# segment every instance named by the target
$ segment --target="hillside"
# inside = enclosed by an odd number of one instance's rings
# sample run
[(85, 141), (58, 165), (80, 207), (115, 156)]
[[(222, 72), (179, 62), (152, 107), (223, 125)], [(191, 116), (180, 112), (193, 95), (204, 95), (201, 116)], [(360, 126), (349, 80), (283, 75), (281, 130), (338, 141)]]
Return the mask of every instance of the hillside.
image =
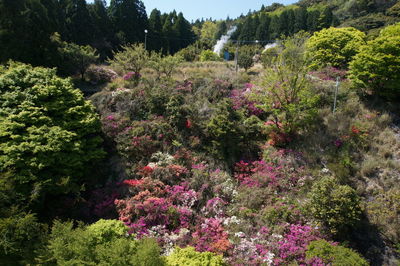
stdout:
[[(99, 1), (89, 4), (82, 0), (20, 0), (0, 2), (0, 43), (5, 49), (0, 51), (0, 223), (0, 265), (141, 265), (145, 266), (210, 265), (220, 266), (253, 265), (357, 265), (400, 265), (400, 24), (397, 11), (398, 3), (387, 1), (304, 1), (288, 6), (275, 4), (236, 19), (198, 21), (190, 25), (181, 12), (164, 14), (155, 9), (147, 19), (143, 2), (137, 0)], [(213, 51), (214, 43), (228, 31), (234, 35), (222, 37), (220, 55)], [(41, 21), (40, 26), (28, 28), (33, 21)], [(44, 37), (41, 41), (31, 42), (34, 35)], [(77, 26), (84, 20), (91, 21), (90, 25)], [(346, 25), (354, 22), (361, 30)]]

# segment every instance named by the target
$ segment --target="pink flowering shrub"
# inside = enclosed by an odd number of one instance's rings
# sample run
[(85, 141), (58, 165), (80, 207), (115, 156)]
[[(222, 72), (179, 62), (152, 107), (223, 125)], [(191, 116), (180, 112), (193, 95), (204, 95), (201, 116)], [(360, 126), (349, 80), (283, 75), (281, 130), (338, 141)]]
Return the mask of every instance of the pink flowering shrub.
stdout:
[(131, 129), (130, 125), (131, 123), (129, 119), (123, 116), (121, 116), (117, 114), (109, 114), (101, 118), (102, 128), (103, 132), (109, 137), (111, 138), (115, 138), (118, 134), (124, 131)]
[(252, 91), (251, 89), (252, 89), (254, 85), (249, 83), (242, 89), (238, 89), (232, 90), (230, 94), (230, 98), (232, 99), (233, 104), (233, 108), (236, 110), (243, 109), (241, 108), (245, 109), (248, 115), (254, 115), (258, 116), (264, 113), (264, 111), (256, 106), (257, 103), (252, 100), (250, 100), (250, 95)]
[(193, 239), (193, 244), (197, 251), (203, 252), (206, 251), (222, 254), (226, 253), (230, 248), (231, 244), (228, 238), (228, 234), (225, 230), (223, 226), (222, 219), (218, 218), (207, 218), (202, 220), (202, 222), (197, 225), (196, 230), (192, 235)]
[(114, 71), (110, 69), (106, 68), (102, 66), (91, 65), (87, 70), (85, 74), (86, 76), (92, 84), (99, 84), (113, 81), (115, 79), (118, 77), (118, 74)]
[(262, 160), (261, 161), (247, 162), (241, 161), (236, 163), (234, 176), (238, 181), (242, 185), (250, 187), (270, 187), (276, 190), (281, 191), (285, 191), (289, 190), (297, 185), (297, 181), (300, 179), (299, 174), (296, 170), (288, 168), (283, 164), (268, 163)]
[(135, 233), (140, 235), (148, 233), (148, 230), (155, 226), (163, 226), (171, 232), (180, 228), (185, 228), (189, 226), (194, 214), (192, 208), (197, 199), (197, 193), (189, 189), (185, 184), (172, 186), (167, 186), (162, 183), (163, 182), (148, 178), (137, 180), (127, 180), (123, 183), (128, 185), (131, 196), (127, 199), (115, 200), (115, 204), (119, 215), (119, 219), (131, 228), (131, 233)]
[(291, 262), (296, 262), (300, 264), (306, 265), (306, 260), (305, 262), (307, 247), (311, 241), (319, 239), (318, 233), (313, 227), (306, 225), (299, 225), (291, 224), (288, 229), (282, 240), (277, 243), (278, 245), (277, 249), (278, 253), (278, 257), (274, 259), (274, 263), (278, 265), (284, 264), (288, 264)]

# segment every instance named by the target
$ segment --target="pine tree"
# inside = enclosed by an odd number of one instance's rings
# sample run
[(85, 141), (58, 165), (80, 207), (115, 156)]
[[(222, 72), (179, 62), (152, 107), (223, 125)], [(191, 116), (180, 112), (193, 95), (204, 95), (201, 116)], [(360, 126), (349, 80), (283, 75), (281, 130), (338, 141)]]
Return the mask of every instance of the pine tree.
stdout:
[(90, 44), (93, 39), (93, 35), (94, 29), (85, 0), (65, 0), (65, 15), (67, 32), (66, 41), (73, 42), (82, 45)]
[(259, 40), (263, 40), (263, 41), (271, 39), (270, 38), (270, 28), (269, 30), (270, 24), (270, 18), (266, 13), (262, 14), (260, 18), (260, 22), (257, 28), (256, 33), (256, 39)]
[(144, 5), (142, 1), (136, 0), (111, 0), (109, 10), (109, 15), (114, 27), (114, 30), (117, 34), (118, 39), (122, 43), (127, 43), (144, 42), (144, 31), (147, 27), (147, 17)]
[(101, 54), (101, 59), (105, 59), (107, 57), (111, 56), (112, 47), (117, 44), (114, 35), (112, 31), (112, 25), (111, 21), (108, 16), (106, 4), (105, 0), (95, 0), (94, 3), (88, 6), (89, 11), (91, 19), (93, 23), (94, 31), (94, 35), (93, 33), (94, 38), (91, 43)]
[(295, 33), (300, 31), (303, 30), (307, 31), (307, 10), (305, 7), (301, 7), (294, 10), (295, 21), (294, 24), (294, 31)]
[(160, 51), (163, 45), (164, 40), (163, 31), (163, 26), (162, 22), (161, 13), (158, 9), (153, 9), (150, 15), (148, 23), (149, 23), (149, 31), (148, 46), (150, 50), (153, 50)]

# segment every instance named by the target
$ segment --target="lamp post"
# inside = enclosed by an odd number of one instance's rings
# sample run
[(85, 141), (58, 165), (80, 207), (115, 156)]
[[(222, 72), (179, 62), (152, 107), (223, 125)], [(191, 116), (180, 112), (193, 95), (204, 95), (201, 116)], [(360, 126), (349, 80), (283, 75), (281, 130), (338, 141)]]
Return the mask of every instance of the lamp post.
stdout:
[(145, 50), (147, 50), (147, 36), (148, 30), (146, 29), (144, 30), (145, 36)]

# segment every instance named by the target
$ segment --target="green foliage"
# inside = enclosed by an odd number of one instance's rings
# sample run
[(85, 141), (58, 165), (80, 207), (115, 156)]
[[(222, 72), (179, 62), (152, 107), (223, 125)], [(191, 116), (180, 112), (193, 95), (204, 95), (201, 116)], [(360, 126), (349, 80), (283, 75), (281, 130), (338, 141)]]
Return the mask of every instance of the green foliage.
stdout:
[(34, 214), (18, 213), (20, 214), (15, 214), (7, 218), (0, 218), (0, 264), (5, 265), (10, 265), (14, 262), (18, 261), (22, 264), (27, 264), (32, 262), (36, 251), (41, 248), (45, 239), (47, 231), (46, 225), (39, 223), (35, 215)]
[(341, 185), (332, 177), (325, 177), (315, 183), (308, 195), (309, 201), (309, 209), (312, 216), (319, 221), (322, 225), (326, 226), (331, 233), (336, 234), (344, 233), (349, 227), (354, 227), (359, 220), (361, 212), (360, 199), (355, 190), (347, 185)]
[(370, 222), (378, 226), (378, 227), (384, 234), (388, 238), (394, 243), (400, 243), (400, 220), (398, 219), (399, 215), (400, 205), (400, 192), (397, 188), (393, 188), (387, 191), (378, 190), (376, 194), (371, 201), (368, 202), (366, 209)]
[(149, 63), (149, 67), (153, 69), (156, 73), (157, 77), (157, 81), (158, 80), (162, 79), (160, 78), (171, 79), (172, 75), (176, 72), (178, 67), (182, 63), (183, 59), (181, 56), (177, 55), (171, 56), (172, 55), (164, 56), (164, 57), (159, 53), (152, 53), (150, 59)]
[(309, 40), (307, 44), (307, 52), (312, 58), (311, 67), (315, 69), (329, 65), (340, 68), (347, 68), (348, 64), (355, 55), (359, 52), (360, 48), (365, 42), (366, 35), (364, 33), (352, 28), (332, 28), (322, 30), (315, 33)]
[(233, 110), (232, 106), (230, 101), (226, 100), (227, 101), (223, 101), (217, 105), (217, 110), (210, 119), (206, 126), (206, 131), (211, 144), (210, 151), (214, 154), (221, 159), (226, 159), (230, 160), (234, 159), (237, 154), (239, 149), (238, 145), (243, 138), (244, 137), (239, 126), (243, 118), (241, 113), (237, 111)]
[(253, 66), (254, 63), (253, 58), (255, 55), (256, 53), (255, 48), (249, 45), (244, 45), (246, 46), (241, 46), (238, 53), (238, 65), (246, 70), (246, 71)]
[(282, 133), (290, 135), (298, 133), (299, 129), (304, 129), (312, 123), (316, 117), (317, 111), (318, 95), (314, 92), (310, 83), (307, 77), (308, 70), (307, 65), (308, 61), (304, 54), (304, 44), (307, 37), (303, 34), (299, 34), (292, 38), (288, 38), (283, 42), (284, 50), (271, 59), (272, 67), (268, 69), (268, 75), (266, 75), (263, 84), (265, 89), (255, 92), (252, 98), (261, 104), (258, 105), (270, 115), (270, 120), (274, 124), (268, 129), (278, 133)]
[(368, 262), (357, 253), (351, 249), (338, 245), (333, 245), (325, 240), (317, 240), (311, 242), (308, 246), (308, 250), (306, 251), (306, 255), (307, 259), (311, 259), (316, 257), (322, 259), (324, 263), (334, 266), (346, 265), (363, 266), (369, 266)]
[(114, 53), (114, 56), (112, 60), (109, 60), (109, 63), (119, 72), (125, 73), (131, 71), (138, 73), (147, 65), (149, 58), (148, 53), (144, 48), (143, 44), (136, 44), (132, 45), (122, 46), (122, 51)]
[(164, 261), (160, 254), (160, 249), (155, 241), (151, 239), (145, 239), (138, 241), (126, 236), (128, 228), (121, 222), (114, 220), (101, 220), (96, 223), (89, 226), (85, 226), (80, 224), (74, 229), (72, 222), (62, 223), (56, 220), (53, 226), (47, 248), (37, 260), (41, 263), (55, 263), (59, 265), (130, 265), (153, 266), (164, 265)]
[(217, 54), (210, 50), (205, 50), (201, 52), (200, 56), (200, 60), (201, 62), (210, 61), (222, 61), (222, 60)]
[(92, 163), (105, 155), (99, 147), (101, 141), (100, 137), (96, 136), (100, 129), (99, 117), (94, 113), (94, 108), (89, 102), (84, 100), (82, 93), (74, 88), (70, 80), (57, 77), (55, 69), (36, 68), (18, 63), (11, 63), (0, 73), (0, 100), (2, 104), (0, 108), (0, 167), (3, 172), (10, 172), (7, 183), (14, 185), (13, 189), (26, 204), (31, 201), (42, 200), (47, 193), (55, 195), (79, 191), (84, 178)]
[(390, 26), (382, 30), (379, 36), (375, 40), (369, 41), (366, 45), (362, 47), (359, 53), (354, 58), (350, 65), (350, 77), (356, 87), (363, 89), (372, 89), (374, 93), (388, 98), (400, 96), (400, 90), (399, 86), (400, 82), (400, 23)]
[(100, 56), (96, 55), (97, 51), (89, 45), (83, 46), (78, 45), (74, 43), (69, 43), (61, 41), (60, 37), (61, 36), (57, 33), (52, 36), (52, 41), (59, 47), (58, 50), (62, 61), (58, 64), (60, 69), (63, 74), (75, 74), (79, 73), (81, 76), (82, 81), (85, 73), (89, 66), (97, 61)]
[(166, 265), (171, 266), (178, 266), (182, 265), (193, 266), (205, 266), (203, 265), (212, 266), (221, 266), (225, 265), (225, 264), (221, 255), (217, 255), (213, 253), (209, 252), (197, 252), (193, 247), (181, 248), (175, 248), (173, 253), (166, 257)]

